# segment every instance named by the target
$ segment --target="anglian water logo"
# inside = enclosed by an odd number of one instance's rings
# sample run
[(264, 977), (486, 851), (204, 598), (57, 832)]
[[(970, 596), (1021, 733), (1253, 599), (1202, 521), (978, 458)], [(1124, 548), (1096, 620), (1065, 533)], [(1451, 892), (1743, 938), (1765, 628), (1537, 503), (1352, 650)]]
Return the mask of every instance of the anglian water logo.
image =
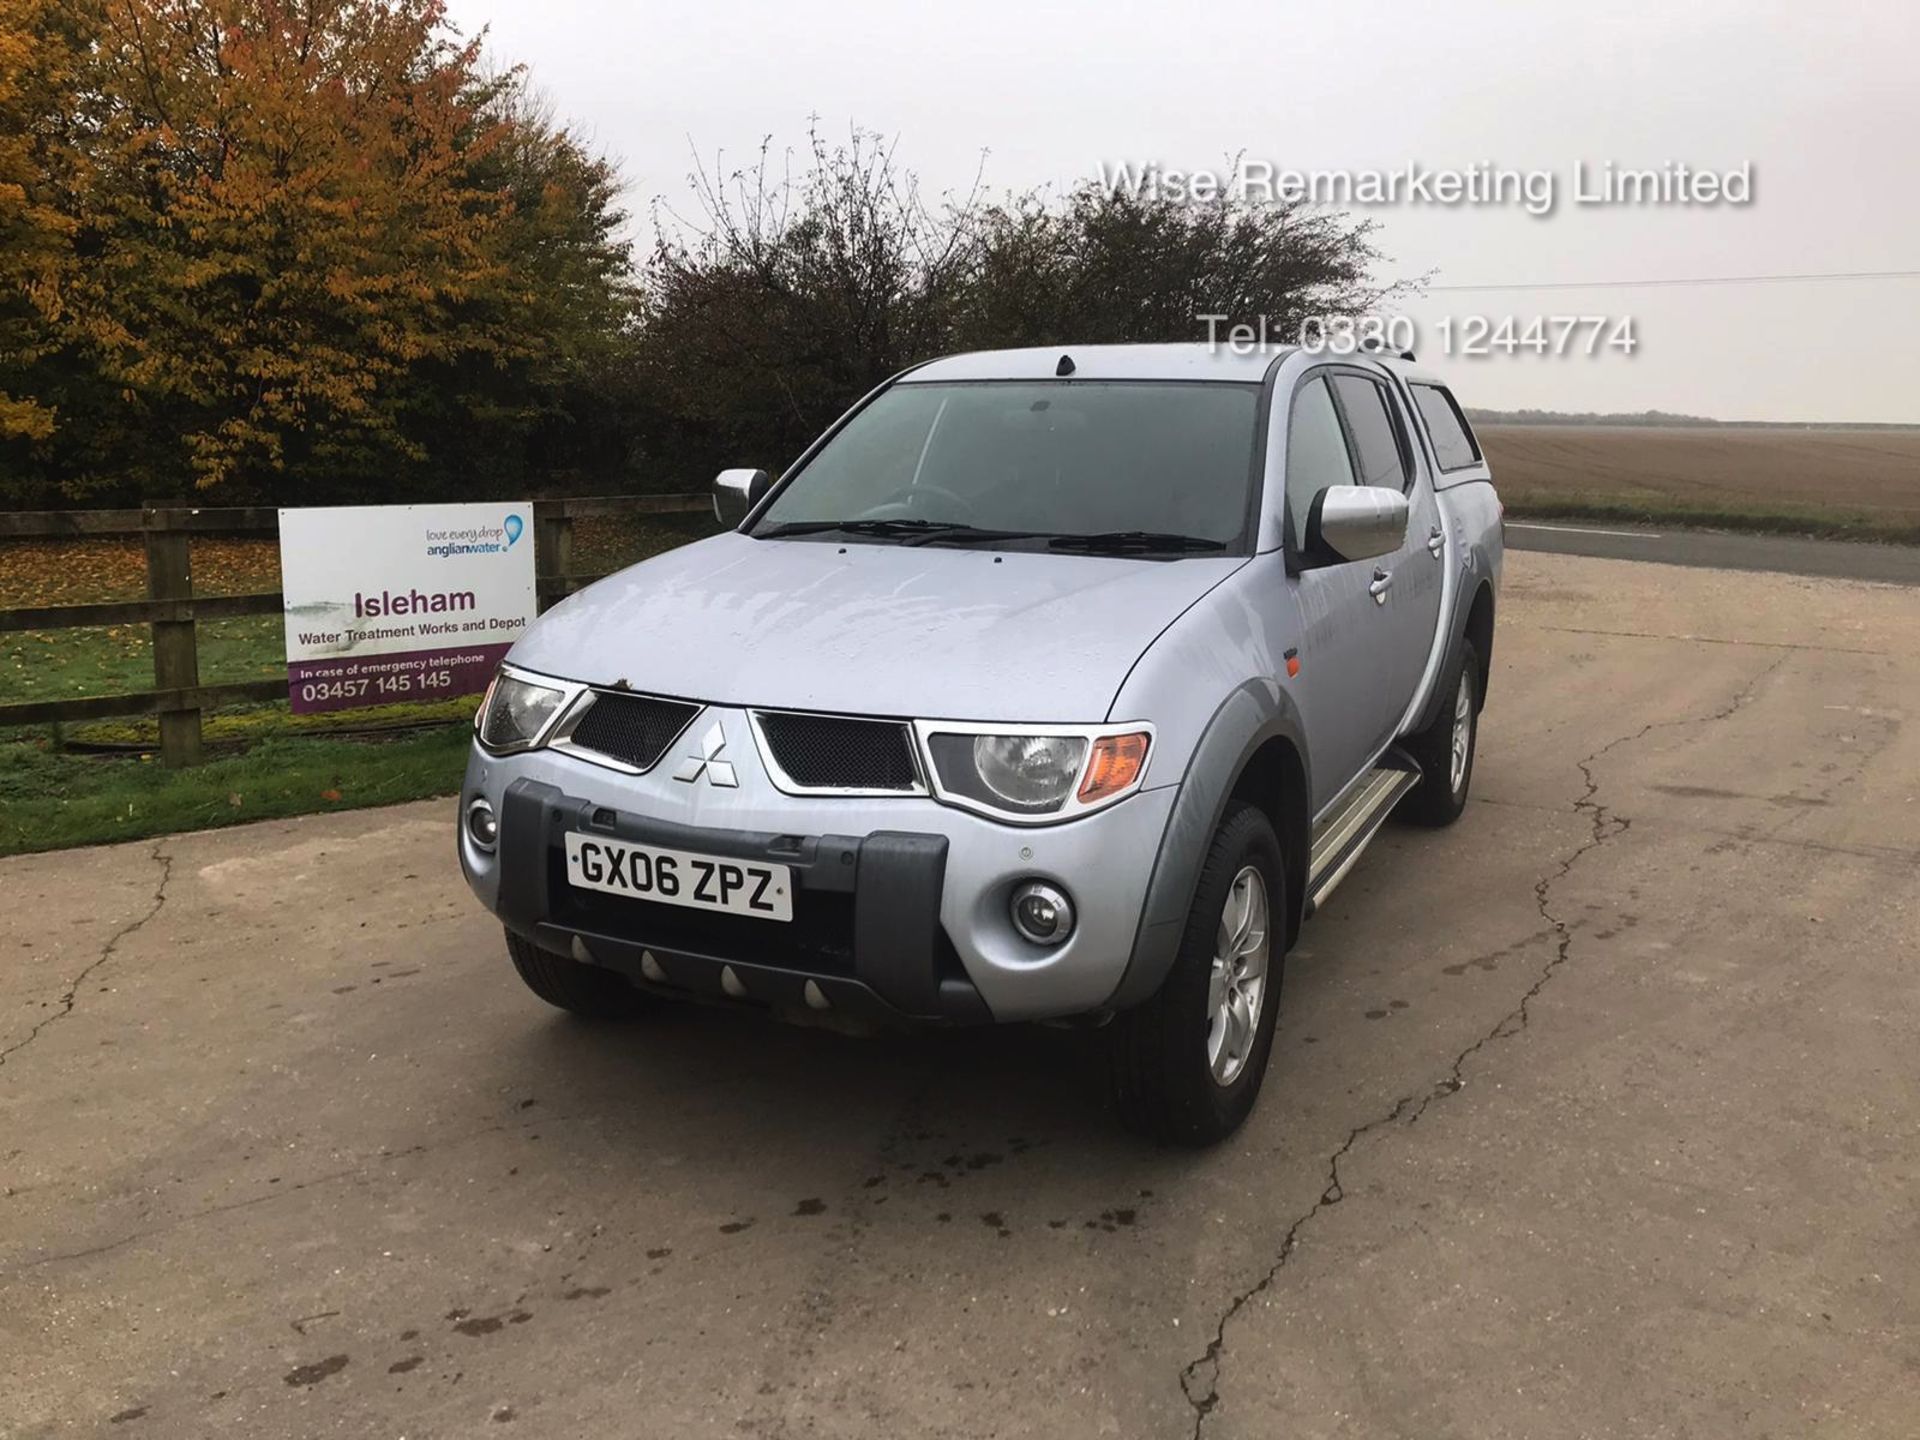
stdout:
[(524, 533), (525, 523), (520, 515), (509, 512), (499, 526), (474, 526), (444, 530), (428, 529), (425, 533), (427, 555), (445, 558), (454, 556), (500, 554), (509, 551)]

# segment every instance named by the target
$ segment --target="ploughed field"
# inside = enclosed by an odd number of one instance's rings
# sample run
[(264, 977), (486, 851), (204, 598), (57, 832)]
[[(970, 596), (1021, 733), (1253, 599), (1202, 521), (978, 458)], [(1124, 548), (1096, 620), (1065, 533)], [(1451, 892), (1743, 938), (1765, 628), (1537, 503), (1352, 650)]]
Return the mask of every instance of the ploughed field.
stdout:
[(1883, 430), (1590, 425), (1484, 425), (1476, 427), (1507, 505), (1521, 512), (1682, 520), (1920, 541), (1920, 428)]

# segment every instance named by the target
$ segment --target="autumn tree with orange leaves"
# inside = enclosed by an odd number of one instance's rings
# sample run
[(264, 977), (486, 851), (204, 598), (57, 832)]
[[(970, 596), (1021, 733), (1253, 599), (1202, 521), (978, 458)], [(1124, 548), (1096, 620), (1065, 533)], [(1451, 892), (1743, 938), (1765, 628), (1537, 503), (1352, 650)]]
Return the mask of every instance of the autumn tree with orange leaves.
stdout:
[(528, 101), (517, 75), (488, 75), (477, 42), (454, 36), (438, 0), (0, 0), (0, 286), (0, 496), (55, 490), (68, 501), (95, 494), (280, 500), (397, 499), (522, 487), (580, 440), (547, 443), (589, 390), (596, 349), (625, 325), (629, 272), (614, 174)]
[(54, 321), (63, 278), (70, 269), (72, 236), (70, 150), (61, 133), (69, 121), (74, 76), (79, 64), (80, 38), (48, 0), (0, 0), (0, 441), (44, 440), (52, 434), (55, 411), (41, 394), (42, 366), (56, 346)]
[(646, 265), (631, 262), (617, 174), (553, 118), (516, 71), (494, 72), (433, 0), (0, 0), (0, 506), (120, 504), (177, 499), (301, 504), (697, 488), (728, 463), (782, 467), (854, 398), (903, 366), (952, 350), (1043, 343), (1204, 339), (1196, 314), (1229, 310), (1240, 318), (1369, 313), (1394, 288), (1375, 285), (1371, 223), (1293, 203), (1191, 205), (1082, 187), (991, 202), (976, 190), (928, 204), (889, 143), (856, 128), (839, 144), (815, 129), (801, 151), (765, 147), (757, 165), (696, 167), (694, 215), (661, 210)]

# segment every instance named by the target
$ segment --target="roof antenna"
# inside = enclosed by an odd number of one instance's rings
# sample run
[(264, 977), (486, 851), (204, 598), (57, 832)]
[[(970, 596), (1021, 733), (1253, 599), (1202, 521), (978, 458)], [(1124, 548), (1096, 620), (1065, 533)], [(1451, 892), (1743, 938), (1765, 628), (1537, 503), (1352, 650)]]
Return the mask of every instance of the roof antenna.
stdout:
[(1057, 364), (1055, 374), (1059, 377), (1071, 376), (1075, 371), (1075, 364), (1070, 355), (1062, 354)]

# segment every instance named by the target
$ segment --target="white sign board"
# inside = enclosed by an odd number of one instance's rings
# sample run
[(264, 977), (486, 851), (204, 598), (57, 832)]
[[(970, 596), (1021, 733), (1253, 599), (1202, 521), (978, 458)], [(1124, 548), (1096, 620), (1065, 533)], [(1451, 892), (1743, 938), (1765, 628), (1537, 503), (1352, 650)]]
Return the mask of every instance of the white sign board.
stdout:
[(533, 511), (525, 501), (431, 505), (282, 509), (279, 514), (290, 702), (296, 713), (451, 697), (483, 691), (499, 662), (536, 614)]

